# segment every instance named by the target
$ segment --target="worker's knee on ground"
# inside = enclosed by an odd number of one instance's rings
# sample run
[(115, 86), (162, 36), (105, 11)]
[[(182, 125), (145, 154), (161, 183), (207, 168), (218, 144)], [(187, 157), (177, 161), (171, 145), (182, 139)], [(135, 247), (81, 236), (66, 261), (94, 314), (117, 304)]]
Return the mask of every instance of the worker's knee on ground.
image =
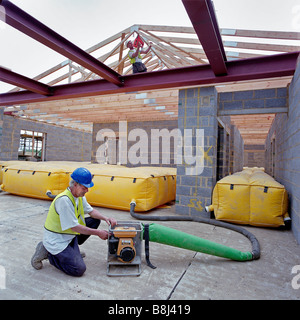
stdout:
[(81, 277), (84, 273), (86, 270), (86, 266), (84, 262), (80, 264), (79, 264), (70, 270), (70, 275), (76, 277)]
[(78, 256), (74, 256), (69, 262), (69, 264), (65, 265), (64, 270), (67, 274), (76, 277), (81, 277), (84, 273), (86, 270), (86, 266), (84, 261), (80, 255)]

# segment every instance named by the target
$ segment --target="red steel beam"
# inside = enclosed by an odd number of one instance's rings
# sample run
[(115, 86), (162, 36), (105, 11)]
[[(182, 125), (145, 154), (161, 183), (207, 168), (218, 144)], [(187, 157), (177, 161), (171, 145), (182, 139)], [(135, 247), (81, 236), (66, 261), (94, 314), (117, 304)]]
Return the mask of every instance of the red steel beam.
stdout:
[(0, 81), (2, 81), (28, 90), (39, 94), (46, 95), (51, 95), (51, 87), (47, 85), (37, 81), (31, 79), (19, 74), (13, 72), (0, 66)]
[(220, 33), (214, 9), (211, 0), (182, 0), (188, 15), (191, 21), (195, 31), (208, 59), (210, 64), (213, 71), (216, 76), (223, 75), (227, 75), (227, 70), (225, 62), (227, 60)]
[(9, 1), (7, 0), (0, 0), (0, 8), (4, 9), (4, 20), (6, 23), (45, 45), (75, 62), (86, 68), (110, 82), (121, 87), (120, 75), (116, 72), (104, 64), (57, 33), (31, 16)]
[(220, 28), (219, 28), (217, 19), (213, 2), (211, 0), (207, 0), (207, 2), (211, 17), (211, 20), (213, 24), (217, 39), (224, 61), (227, 61), (227, 59), (222, 39), (221, 34)]
[(221, 83), (237, 81), (244, 81), (258, 79), (266, 79), (276, 77), (290, 76), (294, 74), (297, 60), (300, 52), (296, 52), (239, 60), (230, 61), (226, 62), (228, 74), (223, 76), (215, 76), (210, 65), (199, 65), (181, 68), (171, 69), (152, 72), (128, 75), (122, 77), (123, 87), (118, 87), (102, 79), (56, 86), (51, 87), (53, 95), (48, 97), (28, 91), (24, 91), (13, 93), (0, 94), (0, 106), (18, 105), (22, 104), (82, 97), (139, 91), (183, 87)]

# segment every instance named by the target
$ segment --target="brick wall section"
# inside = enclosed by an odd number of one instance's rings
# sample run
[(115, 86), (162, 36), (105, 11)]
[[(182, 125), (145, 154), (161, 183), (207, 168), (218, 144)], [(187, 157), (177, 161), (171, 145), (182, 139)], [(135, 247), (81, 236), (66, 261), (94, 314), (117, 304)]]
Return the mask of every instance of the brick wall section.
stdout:
[(217, 160), (216, 177), (217, 181), (222, 178), (228, 175), (230, 170), (230, 131), (231, 123), (230, 116), (220, 116), (222, 117), (218, 117), (218, 130), (217, 153)]
[(245, 145), (244, 148), (244, 166), (249, 167), (264, 167), (265, 165), (265, 146), (263, 145)]
[[(126, 167), (143, 166), (161, 166), (176, 167), (175, 158), (174, 154), (177, 154), (177, 135), (176, 139), (168, 137), (169, 132), (171, 135), (172, 130), (177, 129), (178, 124), (177, 120), (170, 120), (166, 121), (149, 121), (127, 122), (127, 132), (123, 132), (127, 141), (127, 160)], [(92, 162), (97, 163), (104, 163), (105, 159), (103, 156), (103, 152), (98, 152), (104, 143), (100, 138), (100, 130), (103, 132), (113, 131), (116, 137), (119, 137), (119, 142), (114, 143), (109, 140), (109, 149), (108, 162), (114, 164), (120, 161), (119, 156), (119, 148), (122, 132), (118, 132), (125, 126), (118, 123), (94, 123), (93, 127), (92, 150)], [(158, 137), (156, 141), (155, 134), (160, 135), (163, 131), (160, 130), (164, 130), (168, 134), (164, 137), (169, 140), (170, 144), (169, 148), (162, 148), (162, 138)], [(152, 143), (152, 142), (159, 141), (159, 147), (156, 143), (157, 151), (159, 151), (154, 153)], [(140, 143), (140, 138), (139, 134), (142, 134), (146, 143)], [(133, 154), (137, 163), (132, 163), (130, 156), (130, 154)], [(121, 157), (126, 160), (126, 154), (122, 154)], [(122, 164), (125, 164), (123, 160)]]
[(224, 177), (226, 174), (226, 168), (227, 170), (226, 163), (226, 132), (224, 128), (219, 125), (218, 124), (218, 129), (217, 148), (217, 160), (216, 175), (216, 179), (217, 181)]
[(266, 170), (269, 174), (272, 171), (270, 158), (271, 148), (271, 139), (275, 138), (275, 166), (274, 175), (275, 179), (284, 185), (289, 195), (289, 212), (292, 218), (292, 230), (299, 244), (300, 244), (300, 160), (300, 81), (300, 64), (299, 62), (292, 82), (289, 89), (289, 114), (277, 114), (269, 133), (266, 143)]
[(0, 160), (18, 160), (18, 150), (21, 130), (28, 130), (46, 133), (46, 144), (45, 161), (91, 161), (91, 142), (92, 134), (72, 129), (52, 125), (34, 121), (26, 120), (10, 116), (4, 116), (2, 135), (2, 142), (0, 145)]
[(230, 144), (230, 173), (232, 174), (234, 173), (242, 170), (244, 162), (244, 142), (240, 132), (235, 125), (231, 125)]
[(239, 114), (240, 112), (249, 113), (255, 113), (255, 110), (260, 109), (261, 111), (270, 112), (270, 109), (276, 108), (277, 112), (283, 108), (286, 108), (288, 105), (288, 99), (287, 88), (275, 88), (273, 89), (253, 90), (233, 92), (225, 92), (219, 93), (218, 102), (219, 114), (222, 114), (222, 112), (229, 112), (232, 114)]
[(218, 138), (217, 169), (217, 180), (222, 178), (229, 174), (231, 174), (242, 170), (243, 166), (244, 158), (244, 152), (243, 154), (244, 146), (244, 142), (242, 137), (239, 131), (235, 125), (231, 124), (230, 116), (218, 116), (219, 121), (218, 132)]
[[(179, 90), (179, 97), (178, 122), (178, 127), (181, 131), (182, 137), (184, 134), (184, 129), (192, 129), (194, 137), (196, 129), (204, 129), (204, 151), (207, 152), (208, 157), (205, 157), (204, 164), (204, 169), (201, 174), (193, 175), (188, 175), (186, 169), (190, 167), (184, 163), (177, 166), (176, 206), (176, 211), (178, 214), (202, 216), (207, 216), (204, 210), (205, 206), (211, 204), (211, 194), (216, 181), (217, 138), (218, 130), (216, 99), (217, 95), (214, 87), (203, 87), (199, 88)], [(193, 155), (195, 155), (196, 139), (193, 139)], [(183, 154), (183, 150), (177, 150)]]
[[(282, 120), (284, 123), (287, 119), (283, 120), (282, 117), (283, 116), (285, 119), (285, 115), (281, 115), (276, 115), (268, 134), (268, 135), (265, 142), (265, 163), (264, 168), (265, 166), (265, 171), (272, 176), (275, 177), (276, 173), (275, 172), (277, 166), (278, 168), (278, 163), (276, 167), (275, 168), (276, 163), (275, 161), (278, 155), (277, 151), (277, 155), (276, 155), (274, 146), (271, 145), (274, 144), (275, 140), (275, 131), (277, 127), (277, 130), (283, 129), (279, 126)], [(278, 147), (276, 150), (278, 151)]]

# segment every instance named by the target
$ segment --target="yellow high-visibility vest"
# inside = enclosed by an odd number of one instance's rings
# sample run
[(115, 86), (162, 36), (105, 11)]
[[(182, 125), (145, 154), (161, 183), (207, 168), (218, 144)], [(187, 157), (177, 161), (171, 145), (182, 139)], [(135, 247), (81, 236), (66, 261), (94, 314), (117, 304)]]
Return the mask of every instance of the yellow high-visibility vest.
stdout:
[[(131, 50), (128, 52), (128, 56), (131, 63), (132, 64), (136, 62), (136, 58), (134, 57), (135, 58), (130, 58), (129, 53), (131, 52), (135, 52), (135, 50)], [(138, 56), (141, 60), (142, 58), (142, 57), (140, 53), (139, 52)]]
[(74, 211), (75, 215), (78, 220), (79, 224), (85, 226), (84, 211), (83, 206), (82, 199), (80, 196), (78, 199), (78, 210), (77, 208), (75, 200), (71, 192), (67, 188), (65, 191), (56, 196), (52, 203), (51, 203), (45, 224), (45, 228), (50, 231), (63, 234), (71, 234), (75, 235), (79, 234), (71, 229), (63, 230), (62, 231), (59, 214), (56, 211), (55, 207), (55, 203), (57, 199), (63, 196), (66, 196), (71, 200), (74, 207)]

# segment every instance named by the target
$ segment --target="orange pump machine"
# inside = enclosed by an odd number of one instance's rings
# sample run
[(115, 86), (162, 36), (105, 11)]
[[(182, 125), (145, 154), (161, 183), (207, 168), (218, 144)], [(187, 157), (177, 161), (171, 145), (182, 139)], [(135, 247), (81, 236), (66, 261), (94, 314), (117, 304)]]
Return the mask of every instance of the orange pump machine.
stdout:
[[(138, 222), (118, 221), (118, 224), (112, 228), (110, 227), (109, 231), (110, 235), (108, 241), (107, 276), (136, 276), (140, 275), (141, 271), (141, 251), (142, 233), (143, 229), (142, 224)], [(118, 273), (112, 272), (112, 268), (120, 270), (120, 266), (124, 271), (124, 267), (128, 267), (125, 273)], [(135, 267), (133, 272), (128, 270), (131, 266)]]
[(127, 262), (131, 262), (135, 257), (136, 256), (136, 252), (133, 239), (137, 234), (136, 228), (134, 227), (127, 227), (129, 226), (119, 227), (119, 226), (114, 229), (113, 234), (110, 238), (109, 243), (109, 250), (111, 254), (116, 254), (117, 259), (125, 263)]

